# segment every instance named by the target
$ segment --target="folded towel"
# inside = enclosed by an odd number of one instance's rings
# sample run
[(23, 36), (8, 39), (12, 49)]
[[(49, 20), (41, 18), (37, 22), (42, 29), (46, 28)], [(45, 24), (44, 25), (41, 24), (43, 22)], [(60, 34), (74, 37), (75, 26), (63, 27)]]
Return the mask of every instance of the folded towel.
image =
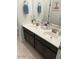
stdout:
[[(29, 12), (28, 6), (29, 5), (25, 4), (23, 6), (23, 12), (24, 14), (28, 14)], [(24, 1), (24, 3), (25, 3), (25, 2)]]

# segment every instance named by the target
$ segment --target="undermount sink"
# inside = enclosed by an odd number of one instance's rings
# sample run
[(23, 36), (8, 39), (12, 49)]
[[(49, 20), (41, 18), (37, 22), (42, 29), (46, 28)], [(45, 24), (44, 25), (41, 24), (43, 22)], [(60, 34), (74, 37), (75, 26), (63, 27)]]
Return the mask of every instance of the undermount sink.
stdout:
[(48, 32), (44, 32), (45, 35), (49, 35), (51, 39), (53, 37), (57, 37), (57, 34), (56, 33)]
[(50, 30), (45, 30), (44, 35), (49, 35), (51, 39), (53, 37), (55, 37), (56, 38), (61, 35), (59, 34), (61, 33), (60, 30), (56, 29), (52, 29)]

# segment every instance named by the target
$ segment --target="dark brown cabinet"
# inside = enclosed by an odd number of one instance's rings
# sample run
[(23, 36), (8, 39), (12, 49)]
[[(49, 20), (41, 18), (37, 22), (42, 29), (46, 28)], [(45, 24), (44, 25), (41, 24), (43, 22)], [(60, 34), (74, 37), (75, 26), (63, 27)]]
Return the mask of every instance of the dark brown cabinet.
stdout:
[(44, 46), (43, 42), (40, 41), (38, 37), (36, 37), (35, 40), (35, 49), (46, 59), (55, 59), (56, 57), (56, 53), (55, 53), (51, 50), (45, 45)]
[(56, 53), (57, 55), (58, 48), (57, 48), (51, 44), (40, 37), (38, 36), (34, 33), (27, 29), (28, 28), (23, 27), (24, 36), (25, 40), (31, 44), (40, 54), (40, 55), (44, 57), (44, 59), (55, 59), (56, 57)]
[(34, 48), (34, 34), (27, 29), (23, 27), (24, 37), (26, 41), (28, 41)]

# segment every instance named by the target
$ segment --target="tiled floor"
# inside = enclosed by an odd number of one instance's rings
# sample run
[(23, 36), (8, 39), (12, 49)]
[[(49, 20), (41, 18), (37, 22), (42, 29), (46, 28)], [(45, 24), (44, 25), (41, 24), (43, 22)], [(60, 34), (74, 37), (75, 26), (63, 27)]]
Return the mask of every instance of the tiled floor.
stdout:
[(18, 37), (17, 42), (17, 59), (44, 59), (38, 54), (40, 53), (37, 53), (35, 49), (32, 47), (26, 42), (25, 41), (21, 42), (21, 39), (20, 41)]

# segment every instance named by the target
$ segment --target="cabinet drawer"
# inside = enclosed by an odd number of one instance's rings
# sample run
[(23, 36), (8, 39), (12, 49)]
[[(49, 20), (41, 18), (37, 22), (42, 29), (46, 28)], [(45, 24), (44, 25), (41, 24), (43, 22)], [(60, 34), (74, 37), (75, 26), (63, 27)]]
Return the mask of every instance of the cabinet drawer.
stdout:
[(44, 58), (45, 59), (55, 59), (56, 55), (56, 54), (49, 49), (38, 40), (35, 39), (35, 48)]

